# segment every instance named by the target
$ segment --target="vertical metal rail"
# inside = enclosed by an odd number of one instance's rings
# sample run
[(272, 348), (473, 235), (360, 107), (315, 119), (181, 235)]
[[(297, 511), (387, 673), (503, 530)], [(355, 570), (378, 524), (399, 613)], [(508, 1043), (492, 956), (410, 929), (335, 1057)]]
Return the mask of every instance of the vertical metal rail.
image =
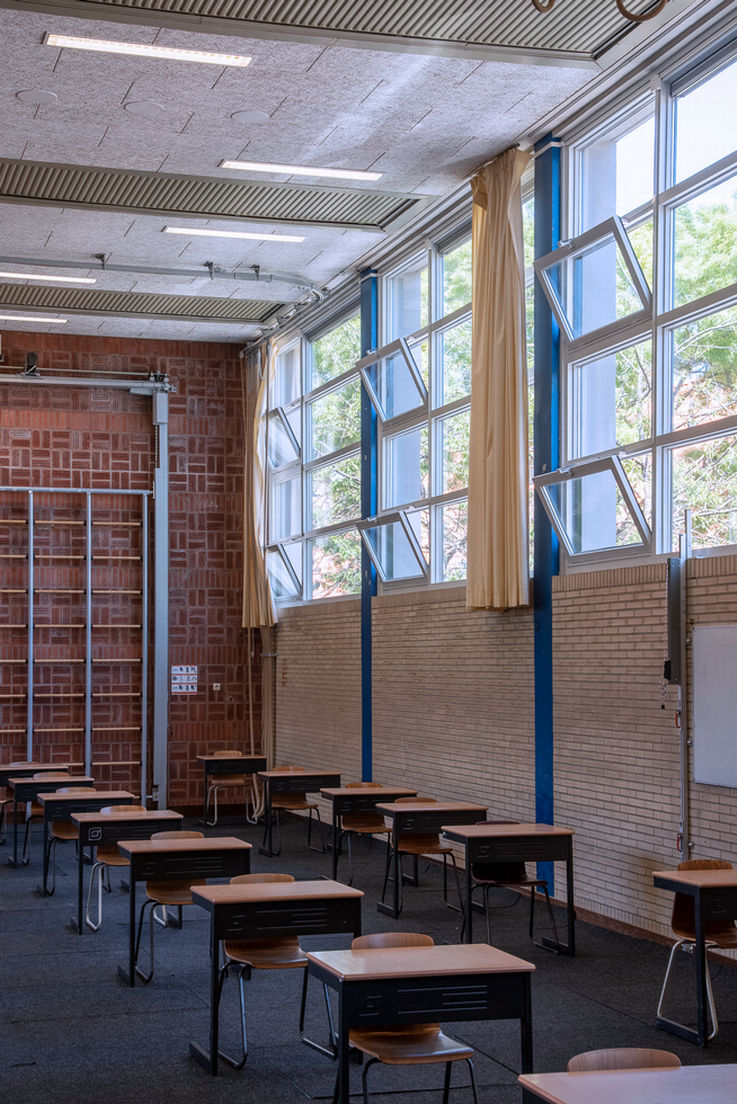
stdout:
[(158, 443), (154, 481), (154, 669), (152, 776), (153, 793), (159, 808), (166, 808), (168, 797), (168, 634), (169, 614), (168, 591), (169, 538), (168, 497), (169, 473), (168, 442), (168, 392), (158, 391), (153, 394), (153, 418), (158, 438)]
[(27, 706), (27, 722), (26, 743), (27, 757), (28, 761), (33, 761), (34, 740), (33, 725), (34, 662), (34, 587), (35, 583), (34, 570), (34, 502), (33, 491), (29, 489), (28, 494), (27, 523), (28, 533), (27, 545), (28, 565), (27, 577), (28, 589), (27, 614), (28, 635)]
[(686, 653), (688, 632), (687, 617), (687, 580), (688, 564), (692, 549), (692, 516), (690, 510), (685, 510), (685, 533), (680, 535), (679, 542), (680, 569), (679, 576), (680, 628), (680, 681), (678, 687), (678, 708), (681, 784), (681, 855), (684, 860), (690, 859), (694, 845), (691, 839), (690, 822), (690, 749), (688, 709), (688, 667), (686, 661)]
[[(558, 574), (558, 541), (537, 495), (534, 504), (534, 570), (533, 579), (534, 659), (535, 813), (537, 822), (554, 823), (554, 720), (552, 610), (552, 577)], [(534, 472), (538, 474), (554, 470), (559, 464), (559, 330), (538, 281), (535, 287), (534, 444)], [(560, 144), (551, 134), (536, 144), (535, 179), (535, 256), (540, 257), (557, 247), (560, 237)], [(539, 876), (547, 879), (552, 893), (554, 889), (554, 863), (538, 863)]]
[(148, 496), (141, 496), (141, 513), (142, 523), (141, 530), (142, 552), (142, 639), (141, 704), (141, 803), (145, 805), (148, 797), (148, 657), (149, 601), (148, 588), (149, 584), (148, 563)]
[[(371, 781), (373, 773), (372, 676), (372, 604), (377, 591), (377, 577), (376, 570), (363, 544), (361, 550), (361, 699), (362, 711), (361, 748), (362, 780)], [(374, 516), (377, 510), (378, 456), (377, 416), (363, 380), (361, 386), (361, 517), (365, 518)], [(360, 295), (361, 355), (365, 355), (378, 344), (378, 278), (375, 271), (367, 270), (361, 273)]]
[(92, 496), (88, 490), (85, 494), (85, 518), (86, 530), (85, 543), (86, 561), (85, 584), (85, 761), (84, 774), (92, 775)]

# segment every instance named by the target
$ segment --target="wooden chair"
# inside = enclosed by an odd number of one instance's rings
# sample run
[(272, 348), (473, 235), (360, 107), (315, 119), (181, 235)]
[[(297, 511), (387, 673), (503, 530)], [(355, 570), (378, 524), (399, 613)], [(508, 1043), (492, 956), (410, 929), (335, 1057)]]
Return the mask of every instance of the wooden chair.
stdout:
[(664, 1050), (641, 1048), (610, 1048), (585, 1052), (577, 1055), (569, 1060), (566, 1068), (569, 1073), (575, 1072), (609, 1070), (655, 1069), (676, 1068), (682, 1066), (677, 1054)]
[[(447, 884), (447, 860), (450, 859), (453, 867), (459, 904), (457, 908), (462, 911), (462, 896), (460, 882), (453, 848), (441, 842), (439, 833), (400, 833), (398, 842), (399, 856), (399, 887), (400, 911), (403, 906), (402, 899), (402, 885), (401, 858), (403, 854), (413, 855), (415, 866), (413, 884), (418, 883), (417, 861), (420, 856), (440, 855), (443, 859), (443, 893), (445, 902), (448, 903)], [(381, 901), (384, 901), (392, 864), (392, 847), (388, 846)], [(411, 803), (434, 804), (437, 800), (432, 797), (406, 797), (397, 799), (397, 803)]]
[[(664, 1019), (662, 1009), (668, 982), (678, 948), (693, 952), (695, 944), (694, 900), (690, 895), (676, 892), (674, 896), (671, 921), (672, 932), (677, 938), (671, 949), (657, 1010), (657, 1018)], [(708, 1039), (712, 1039), (718, 1034), (718, 1023), (708, 962), (708, 951), (713, 948), (728, 949), (737, 949), (737, 926), (733, 920), (705, 916), (704, 933), (707, 957), (706, 980), (708, 1003), (712, 1026)], [(732, 870), (732, 864), (726, 860), (694, 859), (678, 863), (677, 870)], [(675, 1024), (678, 1028), (685, 1025)]]
[[(375, 835), (391, 836), (391, 830), (386, 824), (383, 814), (369, 811), (365, 812), (344, 814), (341, 818), (341, 825), (337, 842), (338, 856), (341, 852), (343, 839), (346, 839), (349, 868), (349, 876), (347, 884), (352, 886), (353, 878), (353, 871), (351, 837), (357, 835), (368, 836), (370, 840)], [(364, 788), (375, 789), (381, 785), (371, 782), (352, 782), (346, 784), (346, 788)]]
[[(205, 821), (208, 826), (216, 826), (218, 819), (218, 794), (219, 790), (247, 789), (249, 779), (247, 775), (241, 774), (218, 775), (214, 774), (209, 776), (205, 813)], [(222, 749), (212, 752), (213, 758), (243, 758), (243, 752), (238, 749)], [(208, 820), (211, 798), (213, 802), (213, 820)], [(246, 815), (248, 799), (246, 791), (245, 801)]]
[[(362, 1069), (362, 1084), (364, 1104), (370, 1104), (367, 1083), (368, 1069), (377, 1062), (392, 1065), (445, 1063), (443, 1104), (448, 1104), (453, 1062), (462, 1060), (468, 1062), (474, 1103), (478, 1104), (478, 1100), (472, 1049), (444, 1034), (438, 1023), (421, 1023), (366, 1030), (352, 1029), (350, 1033), (350, 1044), (369, 1058)], [(401, 932), (385, 932), (356, 937), (351, 944), (353, 951), (377, 948), (433, 946), (434, 940), (429, 935)], [(333, 1101), (337, 1100), (337, 1078)]]
[[(181, 926), (181, 908), (192, 903), (192, 886), (206, 884), (206, 879), (196, 879), (168, 880), (157, 882), (145, 882), (146, 898), (140, 911), (136, 938), (134, 963), (136, 972), (146, 984), (150, 982), (154, 972), (154, 921), (165, 927), (169, 926), (166, 910), (168, 906), (176, 906), (179, 911), (179, 926)], [(147, 974), (139, 967), (138, 962), (141, 936), (145, 910), (150, 907), (149, 942), (150, 952), (149, 956), (150, 970)], [(198, 831), (184, 830), (171, 830), (151, 834), (151, 840), (175, 839), (193, 839), (204, 838), (204, 834)], [(154, 917), (156, 906), (163, 906), (163, 918)]]
[[(294, 936), (276, 936), (266, 938), (239, 940), (225, 940), (224, 947), (225, 963), (220, 969), (217, 1000), (219, 1006), (224, 981), (231, 971), (237, 970), (238, 976), (241, 1020), (242, 1056), (236, 1059), (220, 1051), (220, 1057), (235, 1069), (242, 1069), (247, 1062), (248, 1050), (246, 1012), (246, 984), (251, 978), (253, 970), (270, 970), (301, 969), (303, 973), (302, 992), (300, 1009), (299, 1030), (303, 1039), (330, 1056), (334, 1056), (334, 1047), (329, 1050), (304, 1038), (304, 1024), (308, 977), (306, 956), (299, 945), (298, 938)], [(253, 873), (230, 878), (230, 884), (294, 882), (294, 876), (283, 873)], [(332, 1020), (329, 1015), (332, 1036)]]
[[(535, 903), (538, 889), (543, 892), (552, 929), (557, 946), (560, 947), (555, 918), (550, 898), (547, 880), (528, 875), (526, 863), (521, 861), (515, 862), (478, 862), (473, 864), (471, 868), (472, 883), (471, 896), (476, 889), (481, 889), (483, 896), (483, 910), (485, 915), (487, 932), (487, 943), (492, 944), (489, 898), (489, 894), (492, 889), (506, 889), (518, 893), (528, 889), (530, 898), (529, 925), (529, 937), (533, 939)], [(488, 824), (514, 824), (518, 821), (483, 821)], [(465, 929), (466, 918), (464, 917), (461, 932)]]
[[(308, 812), (308, 848), (325, 853), (325, 845), (323, 840), (320, 848), (311, 848), (312, 821), (313, 814), (316, 814), (321, 834), (323, 829), (319, 806), (308, 799), (305, 793), (291, 792), (272, 794), (271, 807), (272, 814), (276, 813), (277, 841), (277, 848), (271, 853), (275, 856), (279, 855), (281, 851), (280, 822), (280, 812)], [(304, 768), (300, 766), (286, 765), (274, 767), (275, 771), (303, 772)], [(265, 830), (263, 843), (266, 844), (268, 825)]]
[[(79, 834), (79, 828), (71, 820), (65, 819), (52, 821), (49, 827), (49, 839), (46, 857), (46, 867), (44, 873), (44, 884), (47, 884), (49, 869), (53, 875), (50, 887), (47, 886), (47, 895), (52, 895), (55, 891), (55, 861), (56, 848), (59, 841), (75, 841), (78, 846)], [(84, 794), (95, 790), (93, 783), (83, 785), (59, 787), (54, 793), (59, 794)]]
[[(101, 925), (102, 913), (102, 901), (103, 879), (107, 893), (111, 891), (109, 871), (110, 867), (121, 867), (129, 865), (128, 860), (120, 854), (117, 844), (102, 844), (96, 848), (95, 862), (91, 871), (85, 914), (85, 922), (92, 931), (97, 931)], [(147, 812), (145, 805), (121, 805), (103, 807), (100, 811), (100, 815), (138, 814)], [(96, 880), (98, 888), (97, 921), (93, 922), (91, 918), (91, 904)]]
[[(22, 860), (25, 866), (29, 863), (30, 859), (28, 853), (29, 844), (30, 828), (32, 821), (43, 818), (43, 807), (38, 801), (32, 801), (28, 803), (25, 820), (25, 828), (22, 855)], [(71, 776), (68, 771), (60, 771), (58, 772), (38, 772), (32, 775), (32, 780), (37, 780), (42, 779), (51, 782), (62, 781), (70, 778)]]

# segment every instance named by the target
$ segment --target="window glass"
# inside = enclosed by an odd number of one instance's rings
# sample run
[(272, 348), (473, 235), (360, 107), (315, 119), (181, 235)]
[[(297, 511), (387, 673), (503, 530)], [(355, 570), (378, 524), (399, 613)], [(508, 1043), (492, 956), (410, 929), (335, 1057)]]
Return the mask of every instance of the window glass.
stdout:
[(698, 86), (678, 97), (676, 101), (676, 181), (681, 181), (737, 149), (737, 114), (734, 106), (737, 101), (737, 62), (733, 62)]
[(274, 381), (272, 407), (286, 405), (297, 399), (301, 392), (300, 365), (300, 345), (293, 345), (277, 356)]
[(307, 405), (307, 423), (310, 435), (310, 458), (317, 458), (352, 444), (360, 439), (360, 418), (361, 390), (360, 379), (356, 377), (340, 387), (323, 394)]
[(471, 242), (469, 238), (464, 243), (441, 255), (442, 283), (442, 314), (447, 315), (471, 302)]
[(471, 341), (472, 325), (470, 318), (452, 327), (441, 331), (439, 335), (439, 359), (440, 369), (438, 376), (440, 392), (437, 398), (437, 405), (443, 405), (470, 394), (471, 388)]
[(409, 265), (398, 274), (389, 278), (387, 282), (388, 314), (388, 332), (386, 336), (386, 342), (411, 334), (427, 325), (429, 316), (427, 255), (423, 253), (415, 262)]
[(400, 520), (391, 520), (363, 529), (364, 538), (371, 551), (372, 558), (379, 568), (383, 578), (388, 581), (424, 577), (424, 570), (405, 527)]
[(308, 596), (314, 599), (338, 596), (361, 592), (361, 542), (357, 531), (353, 529), (316, 538), (308, 541), (308, 559), (310, 570), (310, 584)]
[(389, 508), (418, 501), (427, 497), (429, 493), (429, 434), (426, 422), (404, 432), (390, 436), (385, 439), (383, 452), (384, 462), (384, 478), (383, 482), (384, 506)]
[(308, 476), (308, 498), (311, 509), (311, 524), (307, 527), (317, 529), (351, 519), (360, 517), (360, 456), (350, 456), (336, 463), (328, 464), (311, 471)]
[(271, 542), (280, 541), (299, 534), (302, 530), (301, 507), (301, 478), (299, 474), (290, 478), (272, 482), (271, 489), (270, 538)]
[(624, 496), (611, 470), (606, 469), (548, 485), (545, 489), (548, 500), (566, 535), (572, 553), (577, 554), (637, 545), (643, 543)]
[[(299, 595), (299, 572), (294, 570), (293, 563), (291, 572), (280, 551), (266, 550), (266, 567), (274, 598), (285, 597), (293, 597)], [(291, 556), (288, 558), (291, 565)]]
[(581, 231), (591, 228), (614, 214), (623, 215), (652, 200), (654, 179), (654, 120), (651, 116), (619, 137), (606, 136), (585, 147), (582, 153), (582, 175), (584, 183), (582, 202), (582, 218)]
[(290, 431), (291, 427), (285, 424), (280, 414), (275, 412), (268, 416), (268, 454), (269, 462), (273, 468), (278, 468), (295, 460), (299, 457), (299, 451), (293, 435)]
[(464, 580), (467, 574), (467, 540), (468, 506), (467, 501), (463, 500), (438, 507), (437, 512), (442, 548), (442, 580), (447, 582)]
[(692, 443), (672, 450), (673, 522), (671, 547), (674, 551), (678, 546), (678, 534), (684, 531), (684, 514), (686, 509), (692, 510), (692, 546), (695, 550), (727, 544), (737, 544), (737, 499), (734, 492), (737, 481), (737, 435), (731, 435)]
[(678, 206), (674, 212), (674, 307), (737, 282), (737, 177), (733, 177)]
[(438, 454), (441, 459), (440, 492), (444, 494), (462, 489), (468, 485), (470, 414), (470, 407), (442, 418), (436, 423), (438, 436)]
[(571, 450), (573, 457), (582, 457), (629, 444), (648, 438), (651, 430), (652, 384), (651, 340), (647, 340), (618, 351), (614, 351), (573, 366), (571, 377), (574, 433)]
[(396, 345), (387, 346), (397, 351), (382, 357), (362, 369), (369, 392), (382, 420), (386, 421), (416, 409), (424, 404), (426, 397), (426, 391), (419, 377), (417, 367), (407, 346), (398, 349)]
[(315, 388), (322, 384), (351, 369), (359, 358), (361, 353), (360, 340), (360, 315), (356, 313), (314, 341), (311, 346), (311, 368), (309, 390)]
[(676, 430), (716, 419), (737, 415), (737, 307), (730, 308), (694, 321), (672, 332), (672, 428)]

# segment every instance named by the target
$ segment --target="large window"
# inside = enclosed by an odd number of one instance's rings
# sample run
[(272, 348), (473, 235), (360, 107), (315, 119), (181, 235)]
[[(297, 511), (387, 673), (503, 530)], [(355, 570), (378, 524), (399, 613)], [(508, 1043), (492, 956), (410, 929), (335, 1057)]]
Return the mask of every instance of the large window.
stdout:
[(737, 543), (737, 129), (732, 105), (737, 101), (737, 60), (725, 58), (685, 73), (579, 141), (571, 150), (573, 234), (561, 248), (535, 264), (564, 335), (564, 392), (561, 473), (536, 481), (568, 551), (575, 558), (666, 553), (676, 550), (686, 508), (691, 512), (694, 551)]
[(380, 427), (379, 515), (361, 526), (363, 539), (383, 582), (447, 582), (466, 579), (467, 502), (471, 372), (471, 252), (468, 232), (437, 247), (426, 248), (383, 277), (382, 347), (360, 361), (361, 372), (378, 415)]

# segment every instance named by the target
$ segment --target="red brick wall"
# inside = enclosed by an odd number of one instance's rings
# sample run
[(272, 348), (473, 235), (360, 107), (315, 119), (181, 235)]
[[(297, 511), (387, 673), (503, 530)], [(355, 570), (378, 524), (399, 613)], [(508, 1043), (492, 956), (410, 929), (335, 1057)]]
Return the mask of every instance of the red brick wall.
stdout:
[[(166, 373), (177, 390), (170, 396), (170, 663), (198, 666), (198, 693), (170, 697), (170, 804), (181, 807), (201, 800), (201, 773), (194, 757), (199, 752), (227, 745), (248, 746), (249, 711), (259, 739), (259, 655), (253, 656), (253, 690), (249, 709), (246, 632), (240, 628), (241, 603), (243, 466), (240, 363), (237, 346), (8, 333), (3, 334), (5, 361), (0, 373), (12, 374), (31, 350), (38, 353), (42, 375), (146, 376), (152, 371)], [(150, 398), (112, 389), (55, 387), (22, 382), (0, 385), (0, 486), (65, 487), (118, 491), (151, 489), (155, 454)], [(34, 753), (38, 758), (83, 760), (84, 664), (68, 662), (84, 656), (84, 630), (71, 628), (37, 629), (35, 666)], [(139, 769), (127, 763), (140, 758), (135, 728), (140, 722), (140, 664), (94, 665), (93, 692), (120, 696), (94, 699), (93, 760), (125, 765), (96, 767), (96, 778), (138, 789)], [(35, 526), (37, 588), (74, 590), (84, 585), (84, 559), (39, 560), (39, 555), (84, 555), (84, 526)], [(95, 516), (118, 524), (93, 528), (93, 556), (141, 553), (141, 528), (120, 523), (140, 519), (140, 500), (111, 496), (94, 497)], [(26, 666), (0, 663), (0, 761), (25, 756)], [(8, 557), (24, 550), (26, 527), (0, 525), (1, 626), (25, 622), (27, 595), (6, 593), (24, 588), (26, 561)], [(72, 625), (84, 622), (84, 594), (36, 594), (36, 622)], [(95, 595), (93, 623), (134, 623), (141, 618), (141, 598), (136, 595)], [(93, 588), (135, 590), (140, 584), (140, 562), (94, 562)], [(93, 632), (93, 656), (140, 657), (140, 634), (122, 628)], [(84, 519), (84, 497), (33, 495), (36, 518)], [(0, 659), (22, 658), (27, 652), (27, 632), (0, 627)], [(26, 495), (0, 495), (0, 518), (26, 516)]]

